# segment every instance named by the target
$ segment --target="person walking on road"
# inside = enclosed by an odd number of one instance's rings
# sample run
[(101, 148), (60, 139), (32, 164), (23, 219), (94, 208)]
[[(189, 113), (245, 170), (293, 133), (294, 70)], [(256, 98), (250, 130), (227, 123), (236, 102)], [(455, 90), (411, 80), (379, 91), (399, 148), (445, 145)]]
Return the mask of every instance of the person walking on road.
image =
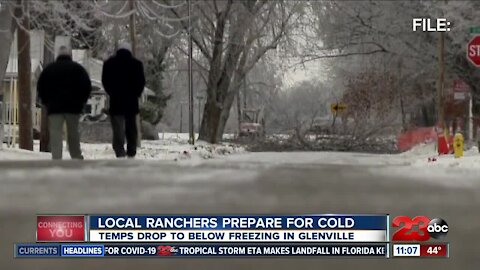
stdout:
[[(104, 87), (110, 98), (110, 104), (109, 111), (111, 120), (113, 135), (112, 145), (117, 158), (123, 158), (127, 156), (132, 159), (136, 156), (137, 148), (138, 133), (136, 121), (137, 114), (139, 113), (139, 99), (145, 87), (145, 79), (144, 70), (142, 62), (133, 57), (131, 47), (127, 42), (120, 46), (115, 55), (111, 57), (104, 63), (102, 75), (102, 82)], [(126, 137), (127, 148), (125, 152), (125, 139)]]
[(64, 123), (66, 123), (68, 148), (71, 158), (84, 160), (80, 145), (79, 123), (80, 115), (90, 95), (92, 88), (91, 81), (87, 72), (82, 66), (72, 60), (71, 50), (65, 46), (61, 46), (56, 61), (47, 66), (42, 72), (37, 83), (37, 89), (40, 100), (47, 110), (49, 125), (50, 148), (53, 160), (62, 159), (63, 145), (63, 131)]

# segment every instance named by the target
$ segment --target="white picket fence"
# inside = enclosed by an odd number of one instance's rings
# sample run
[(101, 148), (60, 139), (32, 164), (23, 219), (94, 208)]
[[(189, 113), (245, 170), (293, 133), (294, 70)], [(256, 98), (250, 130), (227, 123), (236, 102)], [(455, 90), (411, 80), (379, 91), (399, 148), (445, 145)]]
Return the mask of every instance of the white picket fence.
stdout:
[[(18, 113), (19, 111), (18, 104), (13, 104), (13, 105), (9, 102), (4, 103), (0, 102), (0, 142), (6, 142), (8, 146), (14, 146), (18, 141), (18, 126), (19, 122)], [(41, 121), (41, 108), (33, 108), (32, 113), (32, 125), (35, 130), (40, 131)]]

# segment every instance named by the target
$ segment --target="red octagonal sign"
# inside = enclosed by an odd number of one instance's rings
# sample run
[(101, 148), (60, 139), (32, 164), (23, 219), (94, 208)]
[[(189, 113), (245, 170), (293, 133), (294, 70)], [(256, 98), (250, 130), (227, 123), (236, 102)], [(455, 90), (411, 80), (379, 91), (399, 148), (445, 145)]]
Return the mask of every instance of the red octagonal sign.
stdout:
[(476, 36), (468, 43), (467, 50), (467, 57), (476, 67), (480, 67), (480, 35)]

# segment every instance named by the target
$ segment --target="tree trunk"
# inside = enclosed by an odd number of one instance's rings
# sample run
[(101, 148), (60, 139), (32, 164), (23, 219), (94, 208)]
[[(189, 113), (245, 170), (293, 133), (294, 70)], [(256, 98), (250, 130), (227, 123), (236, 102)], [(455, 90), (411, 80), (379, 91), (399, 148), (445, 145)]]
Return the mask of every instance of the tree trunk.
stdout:
[[(232, 106), (235, 99), (233, 98), (231, 99), (227, 99), (224, 105), (225, 110), (222, 110), (222, 112), (219, 118), (219, 124), (217, 130), (217, 135), (216, 137), (217, 141), (221, 141), (224, 133), (225, 131), (226, 124), (229, 118), (231, 110), (230, 109)], [(232, 96), (235, 97), (235, 96), (236, 95)]]
[[(225, 123), (221, 124), (227, 120), (234, 98), (229, 91), (233, 82), (234, 74), (238, 74), (238, 64), (241, 56), (244, 51), (243, 40), (245, 36), (246, 32), (243, 21), (239, 20), (234, 24), (230, 25), (230, 33), (235, 33), (225, 55), (224, 63), (222, 63), (221, 49), (223, 45), (220, 43), (215, 43), (214, 55), (210, 63), (210, 72), (207, 87), (207, 102), (205, 107), (203, 120), (199, 136), (199, 140), (205, 140), (211, 143), (217, 143), (222, 136)], [(215, 55), (216, 51), (220, 55)], [(222, 113), (223, 109), (227, 111)], [(229, 97), (227, 102), (227, 95)], [(227, 119), (224, 119), (226, 115)]]
[(218, 128), (222, 111), (222, 109), (214, 102), (208, 99), (205, 105), (204, 112), (202, 122), (200, 130), (199, 139), (205, 141), (212, 143), (218, 143)]
[(241, 107), (240, 92), (237, 92), (236, 97), (237, 104), (236, 105), (237, 109), (237, 113), (238, 129), (238, 136), (240, 136), (241, 126), (242, 116)]
[[(24, 14), (21, 6), (17, 11), (23, 19), (21, 22), (22, 26), (18, 30), (18, 77), (19, 87), (18, 91), (19, 113), (19, 148), (33, 151), (33, 141), (32, 118), (32, 107), (31, 84), (31, 69), (30, 46), (30, 39), (28, 30), (29, 28), (29, 21), (28, 14)], [(28, 10), (28, 2), (23, 0), (19, 0), (18, 4)]]
[(0, 85), (3, 85), (3, 81), (5, 74), (9, 58), (11, 45), (13, 40), (14, 33), (16, 28), (16, 25), (10, 13), (8, 4), (4, 4), (4, 8), (0, 10), (0, 29), (10, 29), (10, 31), (0, 31), (0, 40), (3, 42), (0, 42)]
[[(50, 152), (49, 145), (48, 114), (46, 106), (42, 106), (41, 113), (41, 119), (40, 142), (40, 152)], [(50, 50), (49, 50), (47, 45), (46, 45), (49, 40), (52, 44), (53, 42), (53, 38), (47, 33), (45, 33), (44, 40), (45, 38), (44, 47), (44, 52), (43, 67), (45, 68), (46, 66), (54, 61), (54, 53)]]
[[(207, 99), (200, 131), (199, 139), (214, 143), (218, 142), (222, 137), (225, 126), (229, 116), (231, 107), (245, 74), (260, 58), (267, 50), (275, 48), (273, 45), (264, 47), (263, 49), (258, 50), (250, 66), (246, 64), (251, 52), (250, 47), (255, 39), (251, 39), (250, 25), (254, 17), (260, 6), (264, 5), (267, 1), (245, 1), (242, 8), (233, 14), (226, 13), (218, 14), (215, 26), (216, 28), (213, 37), (213, 42), (212, 55), (209, 62), (210, 67), (207, 85)], [(225, 29), (228, 28), (228, 45), (224, 44)], [(226, 16), (229, 15), (229, 24), (226, 24)], [(227, 3), (233, 3), (233, 0)]]
[(226, 125), (230, 115), (230, 111), (234, 102), (236, 97), (240, 90), (239, 84), (232, 84), (235, 88), (227, 93), (224, 98), (223, 103), (219, 104), (211, 104), (208, 99), (205, 105), (204, 114), (200, 131), (200, 135), (199, 139), (212, 143), (216, 143), (222, 140), (222, 136), (224, 132)]

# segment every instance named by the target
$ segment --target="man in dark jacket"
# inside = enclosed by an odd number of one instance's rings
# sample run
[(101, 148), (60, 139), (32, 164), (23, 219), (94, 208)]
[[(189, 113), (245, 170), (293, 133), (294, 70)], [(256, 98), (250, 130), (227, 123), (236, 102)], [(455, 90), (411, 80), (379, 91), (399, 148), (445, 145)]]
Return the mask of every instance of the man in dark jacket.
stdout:
[(53, 159), (62, 159), (63, 143), (63, 127), (65, 122), (67, 129), (67, 140), (70, 155), (72, 159), (83, 159), (82, 153), (80, 148), (79, 123), (80, 115), (90, 95), (92, 88), (91, 82), (87, 71), (79, 64), (73, 61), (71, 55), (70, 51), (67, 47), (62, 46), (59, 51), (59, 55), (54, 63), (47, 66), (41, 74), (37, 84), (37, 90), (41, 101), (47, 109), (49, 124), (50, 147)]
[[(102, 75), (102, 82), (104, 87), (110, 98), (110, 106), (109, 110), (111, 119), (113, 135), (113, 140), (112, 144), (117, 158), (122, 158), (126, 156), (132, 158), (136, 156), (138, 133), (136, 122), (136, 118), (139, 111), (139, 99), (145, 87), (145, 81), (143, 65), (140, 61), (134, 58), (131, 52), (131, 48), (129, 44), (125, 43), (120, 46), (115, 55), (111, 57), (104, 63)], [(127, 149), (125, 152), (125, 137), (127, 142)]]

